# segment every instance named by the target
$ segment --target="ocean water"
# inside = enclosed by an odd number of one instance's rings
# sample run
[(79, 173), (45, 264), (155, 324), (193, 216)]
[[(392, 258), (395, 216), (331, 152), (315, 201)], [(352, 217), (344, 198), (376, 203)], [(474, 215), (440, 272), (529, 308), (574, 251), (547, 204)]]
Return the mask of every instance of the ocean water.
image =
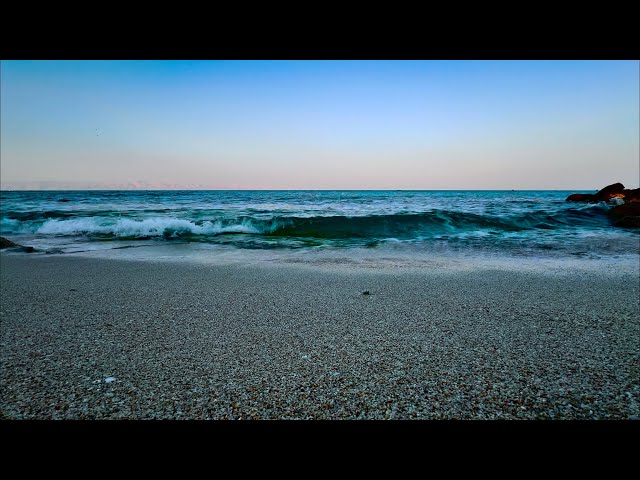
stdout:
[(20, 244), (32, 246), (41, 252), (64, 254), (138, 247), (192, 245), (203, 247), (212, 255), (221, 250), (327, 250), (344, 252), (356, 248), (382, 252), (403, 251), (436, 255), (440, 252), (489, 252), (508, 255), (559, 256), (587, 256), (596, 257), (640, 253), (640, 231), (612, 227), (605, 213), (611, 206), (603, 203), (593, 205), (566, 202), (565, 198), (576, 191), (1, 191), (0, 196), (0, 234)]

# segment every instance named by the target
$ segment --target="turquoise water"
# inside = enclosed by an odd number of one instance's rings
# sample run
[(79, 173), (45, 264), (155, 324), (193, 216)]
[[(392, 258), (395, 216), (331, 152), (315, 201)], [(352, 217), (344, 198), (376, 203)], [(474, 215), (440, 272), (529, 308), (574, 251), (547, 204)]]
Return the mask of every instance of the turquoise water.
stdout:
[(368, 247), (375, 249), (401, 245), (425, 251), (432, 249), (475, 249), (518, 254), (526, 252), (544, 255), (603, 255), (640, 252), (640, 236), (637, 231), (612, 227), (606, 215), (609, 205), (603, 203), (594, 205), (564, 202), (570, 191), (57, 191), (2, 191), (0, 195), (0, 234), (19, 243), (45, 250), (67, 253), (90, 250), (177, 243), (192, 243), (222, 245), (239, 249), (295, 249)]

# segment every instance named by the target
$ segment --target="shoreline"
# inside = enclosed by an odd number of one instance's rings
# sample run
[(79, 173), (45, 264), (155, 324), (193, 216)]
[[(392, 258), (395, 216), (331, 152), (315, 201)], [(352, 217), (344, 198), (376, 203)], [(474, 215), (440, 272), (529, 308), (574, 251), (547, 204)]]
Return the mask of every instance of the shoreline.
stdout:
[(53, 258), (88, 259), (155, 264), (223, 266), (269, 267), (273, 265), (323, 271), (375, 271), (379, 273), (396, 272), (463, 272), (489, 270), (512, 271), (524, 271), (546, 274), (572, 275), (578, 272), (585, 273), (640, 276), (640, 243), (638, 252), (600, 255), (588, 252), (554, 254), (535, 252), (502, 252), (473, 248), (454, 249), (446, 247), (440, 249), (426, 250), (404, 247), (391, 247), (374, 249), (362, 247), (339, 248), (275, 249), (246, 249), (229, 246), (187, 243), (129, 246), (62, 253), (37, 251), (33, 253), (11, 250), (0, 251), (0, 258), (19, 258), (46, 261)]
[(1, 253), (0, 260), (1, 289), (0, 412), (3, 418), (68, 419), (127, 418), (224, 419), (228, 418), (417, 419), (627, 419), (640, 417), (640, 289), (637, 263), (630, 257), (617, 262), (594, 259), (554, 260), (556, 268), (524, 261), (460, 263), (443, 262), (405, 266), (398, 262), (365, 266), (317, 256), (316, 263), (228, 257), (224, 262), (161, 261), (103, 258), (98, 255), (34, 255)]

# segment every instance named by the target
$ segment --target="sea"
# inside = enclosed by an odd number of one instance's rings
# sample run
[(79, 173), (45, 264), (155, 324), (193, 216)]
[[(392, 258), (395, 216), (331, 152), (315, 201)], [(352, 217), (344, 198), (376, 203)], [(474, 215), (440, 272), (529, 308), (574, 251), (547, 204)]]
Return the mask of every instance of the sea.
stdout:
[(612, 226), (606, 214), (611, 204), (583, 204), (564, 201), (570, 193), (594, 193), (590, 191), (453, 191), (310, 191), (250, 191), (246, 190), (224, 191), (93, 191), (0, 191), (0, 235), (20, 244), (36, 248), (31, 255), (48, 254), (66, 255), (108, 251), (114, 255), (126, 248), (130, 257), (137, 249), (150, 259), (158, 251), (165, 257), (190, 251), (213, 258), (225, 252), (246, 253), (251, 251), (306, 252), (320, 251), (344, 254), (366, 250), (370, 257), (394, 252), (431, 257), (458, 252), (512, 256), (601, 258), (640, 254), (640, 231)]

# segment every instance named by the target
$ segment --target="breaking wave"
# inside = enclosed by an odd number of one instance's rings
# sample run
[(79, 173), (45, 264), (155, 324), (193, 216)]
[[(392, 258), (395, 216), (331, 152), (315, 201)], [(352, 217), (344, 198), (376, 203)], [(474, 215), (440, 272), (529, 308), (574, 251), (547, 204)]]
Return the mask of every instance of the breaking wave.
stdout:
[(552, 255), (592, 253), (601, 254), (640, 252), (640, 231), (613, 227), (607, 215), (610, 204), (576, 204), (564, 202), (568, 192), (540, 191), (418, 191), (286, 191), (46, 192), (0, 192), (0, 235), (22, 245), (32, 245), (42, 252), (51, 249), (65, 252), (185, 243), (196, 243), (245, 249), (290, 249), (314, 247), (358, 247), (409, 250), (485, 248), (493, 252), (509, 251), (515, 254), (531, 251)]
[[(275, 237), (297, 237), (327, 239), (375, 239), (386, 238), (407, 239), (460, 232), (481, 231), (496, 233), (515, 232), (540, 229), (547, 230), (559, 229), (566, 226), (607, 227), (607, 221), (603, 208), (588, 208), (570, 208), (552, 213), (544, 210), (508, 215), (489, 215), (457, 211), (437, 210), (421, 213), (361, 216), (331, 216), (254, 218), (250, 216), (222, 219), (202, 220), (168, 217), (155, 217), (143, 219), (95, 216), (71, 218), (51, 218), (33, 225), (31, 232), (42, 235), (93, 235), (130, 238), (163, 237), (167, 238), (209, 236), (232, 234), (248, 234)], [(2, 225), (15, 230), (22, 222), (17, 219), (5, 219)]]
[(179, 236), (183, 234), (200, 235), (216, 235), (228, 233), (261, 233), (256, 228), (249, 224), (245, 223), (234, 225), (225, 225), (220, 221), (205, 221), (199, 224), (189, 220), (174, 218), (154, 218), (139, 220), (121, 218), (115, 221), (98, 217), (89, 217), (66, 220), (49, 219), (34, 232), (40, 234), (66, 235), (93, 234), (111, 235), (117, 237), (128, 237)]

